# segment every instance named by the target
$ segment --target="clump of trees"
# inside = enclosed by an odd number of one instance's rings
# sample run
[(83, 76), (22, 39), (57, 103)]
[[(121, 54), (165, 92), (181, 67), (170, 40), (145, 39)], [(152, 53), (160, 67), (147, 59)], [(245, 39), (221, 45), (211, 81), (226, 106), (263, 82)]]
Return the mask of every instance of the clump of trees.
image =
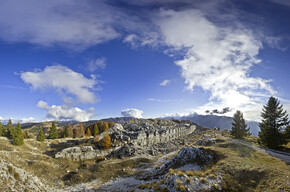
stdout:
[(247, 136), (250, 136), (251, 134), (249, 130), (251, 129), (249, 128), (247, 128), (247, 124), (245, 122), (245, 118), (244, 120), (243, 113), (240, 111), (238, 109), (234, 115), (232, 125), (231, 132), (230, 132), (235, 138), (239, 139), (243, 138)]
[[(285, 144), (290, 141), (289, 130), (289, 123), (287, 111), (283, 109), (283, 105), (279, 102), (277, 98), (273, 97), (270, 97), (266, 105), (264, 106), (263, 107), (261, 115), (263, 121), (259, 123), (260, 131), (258, 135), (259, 136), (258, 143), (266, 147), (276, 149), (280, 147), (281, 145)], [(284, 128), (286, 130), (283, 132)]]
[(12, 144), (15, 145), (23, 145), (24, 143), (24, 135), (25, 135), (21, 128), (21, 125), (19, 121), (16, 127), (16, 129), (13, 125), (11, 120), (10, 119), (5, 127), (0, 120), (0, 136), (2, 136), (7, 137), (7, 138), (12, 140)]

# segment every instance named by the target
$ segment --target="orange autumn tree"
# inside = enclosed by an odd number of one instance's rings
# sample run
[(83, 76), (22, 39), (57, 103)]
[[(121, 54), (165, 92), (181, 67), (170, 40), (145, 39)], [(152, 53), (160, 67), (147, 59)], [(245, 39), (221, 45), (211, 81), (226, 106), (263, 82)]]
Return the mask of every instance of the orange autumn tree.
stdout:
[(104, 136), (101, 142), (101, 145), (103, 149), (107, 149), (111, 148), (111, 139), (107, 131), (106, 131)]

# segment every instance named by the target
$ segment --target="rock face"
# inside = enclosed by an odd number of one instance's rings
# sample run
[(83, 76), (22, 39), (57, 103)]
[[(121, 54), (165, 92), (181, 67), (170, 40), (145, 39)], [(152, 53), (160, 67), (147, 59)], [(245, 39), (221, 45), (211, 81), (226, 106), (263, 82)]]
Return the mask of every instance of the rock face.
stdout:
[(162, 166), (161, 166), (160, 170), (158, 170), (157, 174), (162, 174), (167, 171), (171, 168), (175, 169), (190, 164), (196, 166), (201, 166), (209, 164), (212, 160), (214, 158), (207, 149), (196, 147), (185, 147), (181, 149), (177, 155), (176, 155)]
[(156, 144), (161, 143), (167, 142), (180, 137), (180, 136), (184, 136), (189, 134), (193, 132), (196, 128), (196, 126), (188, 123), (181, 123), (168, 120), (164, 119), (151, 119), (147, 120), (143, 119), (134, 119), (133, 122), (128, 122), (123, 125), (116, 124), (109, 130), (112, 141), (120, 140), (125, 141), (134, 145), (143, 146), (151, 146)]
[(106, 156), (112, 152), (112, 149), (106, 150), (94, 150), (92, 146), (85, 146), (81, 147), (73, 147), (67, 148), (59, 152), (55, 155), (55, 158), (65, 158), (70, 159), (74, 161), (81, 161), (85, 160), (94, 159), (98, 157), (102, 157)]

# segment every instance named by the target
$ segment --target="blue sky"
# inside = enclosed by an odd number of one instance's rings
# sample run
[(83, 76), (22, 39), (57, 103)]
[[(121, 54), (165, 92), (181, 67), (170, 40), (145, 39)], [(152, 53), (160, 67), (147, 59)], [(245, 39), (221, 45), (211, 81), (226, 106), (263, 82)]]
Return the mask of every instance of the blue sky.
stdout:
[(289, 70), (290, 66), (290, 1), (280, 0), (247, 1), (243, 0), (228, 1), (224, 0), (211, 1), (191, 0), (147, 0), (131, 1), (127, 0), (99, 1), (86, 0), (82, 1), (56, 1), (21, 0), (9, 1), (0, 0), (0, 120), (12, 118), (24, 122), (50, 120), (54, 119), (83, 121), (108, 117), (129, 116), (149, 118), (167, 115), (184, 115), (192, 113), (206, 114), (206, 111), (221, 111), (225, 108), (230, 109), (222, 115), (232, 116), (236, 110), (241, 110), (248, 120), (259, 120), (262, 107), (270, 96), (277, 96), (288, 112), (290, 108)]

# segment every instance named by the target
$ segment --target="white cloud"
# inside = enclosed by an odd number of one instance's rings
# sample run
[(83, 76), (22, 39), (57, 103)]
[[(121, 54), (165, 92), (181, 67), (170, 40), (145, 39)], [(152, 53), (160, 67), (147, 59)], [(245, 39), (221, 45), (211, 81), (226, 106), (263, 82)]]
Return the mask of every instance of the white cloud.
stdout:
[(165, 80), (160, 83), (161, 86), (165, 86), (170, 85), (171, 81), (172, 80)]
[(82, 1), (75, 1), (63, 0), (65, 1), (52, 0), (43, 2), (36, 0), (28, 0), (26, 1), (17, 0), (13, 1), (0, 1), (0, 39), (11, 42), (26, 42), (46, 46), (59, 45), (69, 47), (73, 49), (80, 50), (96, 44), (108, 41), (119, 36), (119, 34), (113, 27), (117, 21), (120, 21), (121, 13), (111, 7), (102, 1), (96, 1), (92, 3), (86, 0)]
[(88, 70), (91, 72), (93, 72), (97, 70), (98, 69), (104, 69), (106, 66), (106, 59), (103, 57), (95, 60), (91, 60), (88, 64)]
[(182, 76), (185, 78), (185, 82), (188, 90), (193, 90), (197, 85), (203, 89), (211, 92), (210, 102), (201, 108), (213, 109), (220, 108), (227, 106), (234, 109), (248, 109), (250, 113), (256, 106), (260, 106), (262, 101), (260, 97), (254, 97), (258, 90), (266, 94), (275, 94), (275, 92), (269, 84), (269, 80), (258, 78), (250, 77), (250, 70), (253, 65), (260, 62), (257, 56), (262, 46), (262, 42), (253, 35), (251, 30), (243, 28), (244, 29), (225, 27), (221, 27), (213, 23), (205, 17), (203, 13), (195, 9), (190, 9), (182, 11), (167, 10), (161, 9), (155, 22), (160, 27), (160, 31), (165, 44), (177, 50), (181, 50), (186, 51), (182, 60), (176, 60), (176, 63), (181, 69)]
[(0, 120), (1, 122), (3, 118), (0, 116)]
[(62, 120), (66, 120), (71, 119), (69, 120), (83, 121), (87, 121), (92, 117), (95, 115), (95, 111), (94, 108), (91, 108), (85, 111), (77, 107), (71, 107), (59, 106), (55, 105), (49, 106), (46, 102), (42, 101), (39, 101), (37, 105), (39, 108), (47, 110), (48, 114), (47, 115), (48, 118), (53, 118)]
[(27, 118), (23, 118), (19, 121), (22, 123), (27, 123), (36, 122), (35, 118), (31, 117)]
[[(23, 72), (20, 74), (23, 81), (29, 84), (31, 84), (32, 88), (36, 89), (40, 89), (42, 90), (48, 88), (52, 88), (56, 89), (63, 94), (65, 94), (66, 99), (69, 98), (69, 95), (74, 95), (79, 102), (84, 103), (93, 103), (97, 102), (96, 96), (95, 96), (93, 91), (97, 84), (97, 80), (93, 77), (89, 79), (85, 77), (80, 73), (78, 73), (64, 66), (58, 65), (48, 66), (43, 70), (36, 70), (33, 72)], [(72, 98), (68, 99), (69, 100)]]
[(142, 113), (144, 112), (138, 109), (132, 108), (130, 109), (126, 109), (121, 111), (121, 115), (125, 117), (131, 117), (138, 118), (142, 118)]

